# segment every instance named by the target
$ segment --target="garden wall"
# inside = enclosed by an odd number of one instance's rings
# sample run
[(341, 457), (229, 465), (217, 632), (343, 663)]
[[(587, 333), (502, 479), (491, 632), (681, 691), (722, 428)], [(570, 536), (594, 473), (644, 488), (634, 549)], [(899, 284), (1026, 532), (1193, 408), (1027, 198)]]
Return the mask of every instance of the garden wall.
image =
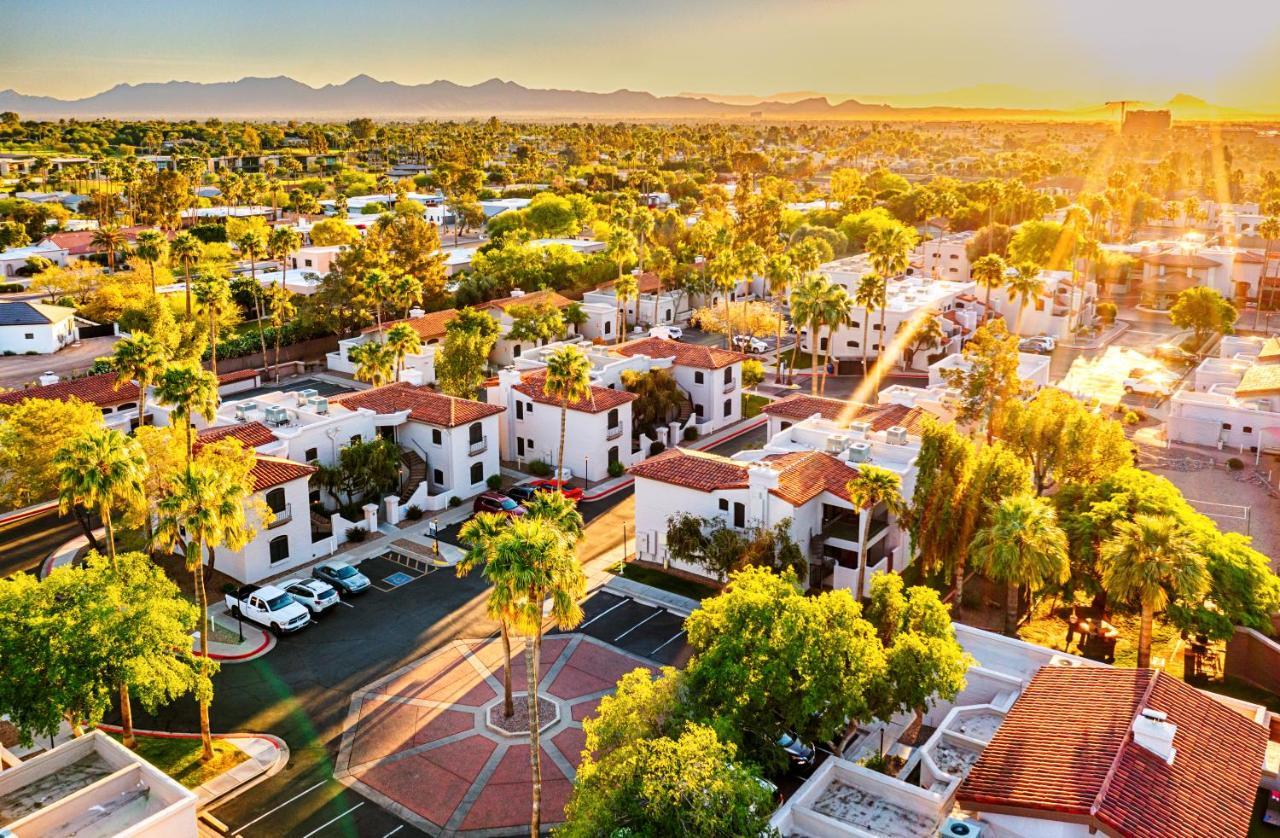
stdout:
[(1280, 696), (1280, 644), (1253, 629), (1237, 626), (1233, 636), (1226, 645), (1224, 672), (1228, 677), (1234, 677)]

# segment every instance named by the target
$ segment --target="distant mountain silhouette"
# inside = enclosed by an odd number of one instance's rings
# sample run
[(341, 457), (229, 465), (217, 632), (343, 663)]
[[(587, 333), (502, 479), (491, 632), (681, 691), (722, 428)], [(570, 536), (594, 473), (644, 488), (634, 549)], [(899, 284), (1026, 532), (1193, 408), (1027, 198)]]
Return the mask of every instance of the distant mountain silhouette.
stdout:
[[(387, 118), (444, 118), (489, 117), (577, 119), (604, 118), (664, 119), (828, 119), (1105, 118), (1105, 110), (1060, 111), (1048, 109), (984, 108), (939, 106), (897, 107), (848, 99), (835, 104), (820, 94), (793, 92), (762, 101), (749, 97), (712, 97), (708, 95), (657, 96), (643, 91), (619, 90), (607, 93), (531, 88), (495, 78), (469, 87), (445, 80), (411, 86), (359, 74), (342, 84), (314, 88), (285, 76), (268, 78), (248, 77), (224, 83), (168, 82), (118, 85), (93, 96), (75, 100), (25, 95), (12, 90), (0, 91), (0, 110), (15, 111), (25, 118), (170, 118), (345, 119), (360, 116)], [(1175, 119), (1250, 119), (1262, 116), (1216, 107), (1184, 94), (1172, 101)]]

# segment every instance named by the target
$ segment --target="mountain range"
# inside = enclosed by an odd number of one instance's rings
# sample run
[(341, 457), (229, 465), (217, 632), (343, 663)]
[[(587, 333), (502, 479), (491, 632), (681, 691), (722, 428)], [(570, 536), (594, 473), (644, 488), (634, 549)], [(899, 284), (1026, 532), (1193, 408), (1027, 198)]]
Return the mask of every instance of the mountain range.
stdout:
[[(247, 77), (232, 82), (204, 83), (178, 81), (119, 85), (92, 96), (71, 100), (21, 94), (13, 90), (0, 91), (0, 111), (15, 111), (25, 118), (164, 118), (343, 119), (361, 116), (381, 118), (460, 118), (497, 116), (536, 119), (746, 119), (807, 120), (1106, 119), (1114, 116), (1106, 107), (1069, 109), (948, 105), (945, 101), (994, 101), (996, 91), (983, 88), (939, 94), (934, 105), (925, 96), (894, 97), (896, 104), (865, 102), (853, 97), (828, 97), (818, 93), (794, 92), (768, 97), (715, 96), (708, 94), (655, 95), (644, 91), (619, 90), (606, 93), (528, 87), (495, 78), (469, 87), (445, 80), (409, 85), (359, 75), (341, 84), (312, 87), (288, 77)], [(1265, 115), (1218, 107), (1184, 94), (1160, 106), (1173, 108), (1175, 119), (1264, 120)]]

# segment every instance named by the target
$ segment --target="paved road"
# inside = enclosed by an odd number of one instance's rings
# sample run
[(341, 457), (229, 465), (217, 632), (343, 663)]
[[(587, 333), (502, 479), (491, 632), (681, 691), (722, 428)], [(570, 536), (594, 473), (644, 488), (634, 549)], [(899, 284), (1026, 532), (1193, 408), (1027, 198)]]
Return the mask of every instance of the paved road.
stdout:
[(14, 524), (0, 525), (0, 578), (23, 572), (34, 572), (50, 553), (68, 540), (84, 532), (71, 516), (60, 516), (55, 511)]
[(111, 354), (112, 348), (118, 338), (113, 335), (86, 339), (55, 354), (45, 355), (0, 357), (0, 387), (11, 388), (21, 387), (35, 380), (47, 370), (62, 376), (85, 371), (91, 366), (96, 358)]

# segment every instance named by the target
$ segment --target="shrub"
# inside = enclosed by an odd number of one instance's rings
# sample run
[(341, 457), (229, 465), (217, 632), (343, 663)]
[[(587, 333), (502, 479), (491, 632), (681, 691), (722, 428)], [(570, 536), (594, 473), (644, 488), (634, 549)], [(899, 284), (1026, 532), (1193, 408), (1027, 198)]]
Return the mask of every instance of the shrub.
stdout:
[(1115, 322), (1118, 312), (1117, 307), (1114, 303), (1108, 302), (1101, 302), (1096, 307), (1097, 316), (1105, 323), (1110, 324)]
[(530, 474), (543, 478), (551, 476), (552, 472), (552, 467), (547, 463), (539, 459), (535, 459), (530, 461), (527, 468)]
[(20, 283), (0, 283), (0, 293), (14, 293), (26, 290)]
[(1132, 411), (1127, 411), (1124, 415), (1122, 421), (1124, 425), (1131, 426), (1138, 424), (1140, 420), (1136, 413)]
[(699, 435), (697, 428), (691, 424), (690, 426), (686, 427), (682, 435), (684, 441), (695, 441)]
[(424, 511), (416, 505), (410, 505), (406, 511), (406, 517), (410, 520), (418, 521), (423, 517)]
[(665, 449), (665, 445), (659, 441), (655, 441), (650, 447), (649, 455), (652, 456), (662, 453)]
[(356, 543), (363, 542), (367, 536), (367, 532), (363, 527), (357, 526), (352, 526), (347, 529), (345, 534), (347, 541)]
[(1244, 464), (1242, 460), (1233, 456), (1227, 462), (1229, 469), (1233, 471), (1239, 471), (1244, 468)]
[(459, 497), (455, 496), (451, 496), (448, 501), (448, 506), (452, 508), (460, 505), (461, 501)]
[(742, 364), (742, 385), (744, 389), (748, 389), (753, 388), (764, 381), (765, 375), (763, 364), (760, 360), (754, 359), (747, 359)]
[(611, 461), (608, 466), (608, 474), (612, 477), (619, 477), (624, 473), (625, 469), (621, 461)]
[(89, 375), (95, 375), (109, 373), (115, 371), (111, 359), (106, 357), (95, 358), (88, 372)]
[(495, 491), (499, 490), (501, 488), (503, 480), (500, 474), (495, 473), (495, 474), (489, 476), (486, 480), (486, 484), (489, 489)]

